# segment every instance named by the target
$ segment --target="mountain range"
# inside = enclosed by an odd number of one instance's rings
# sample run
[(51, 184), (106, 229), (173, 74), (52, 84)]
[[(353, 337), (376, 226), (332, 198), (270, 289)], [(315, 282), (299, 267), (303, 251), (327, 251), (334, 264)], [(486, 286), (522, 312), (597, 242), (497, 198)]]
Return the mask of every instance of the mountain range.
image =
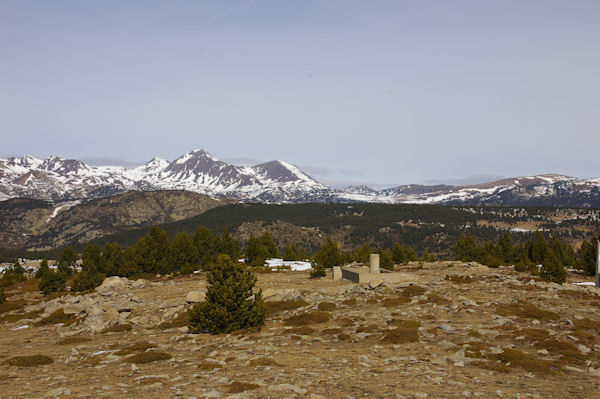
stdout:
[(513, 178), (482, 184), (463, 186), (441, 185), (403, 185), (377, 191), (366, 186), (352, 186), (342, 190), (332, 188), (315, 180), (295, 166), (283, 161), (273, 161), (252, 166), (236, 166), (218, 160), (204, 150), (196, 150), (186, 153), (172, 162), (159, 158), (154, 158), (145, 165), (130, 169), (118, 166), (90, 166), (81, 161), (52, 156), (42, 160), (29, 156), (0, 159), (0, 201), (12, 198), (27, 198), (62, 202), (100, 198), (130, 191), (180, 190), (208, 195), (213, 198), (228, 198), (236, 201), (274, 203), (325, 202), (366, 202), (462, 205), (541, 205), (571, 207), (600, 207), (600, 178), (584, 179), (562, 175), (550, 174)]

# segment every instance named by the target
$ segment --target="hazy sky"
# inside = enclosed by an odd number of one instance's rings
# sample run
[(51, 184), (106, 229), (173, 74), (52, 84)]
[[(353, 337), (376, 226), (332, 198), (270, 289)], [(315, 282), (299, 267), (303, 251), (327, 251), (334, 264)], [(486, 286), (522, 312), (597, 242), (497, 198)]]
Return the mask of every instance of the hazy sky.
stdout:
[(0, 0), (0, 154), (46, 156), (54, 154), (69, 158), (144, 162), (157, 155), (171, 160), (192, 149), (204, 148), (219, 159), (247, 162), (281, 159), (302, 167), (319, 180), (330, 183), (363, 182), (380, 185), (464, 180), (465, 176), (512, 176), (542, 173), (560, 173), (583, 177), (600, 176), (600, 1), (568, 0), (438, 0), (337, 0), (92, 1)]

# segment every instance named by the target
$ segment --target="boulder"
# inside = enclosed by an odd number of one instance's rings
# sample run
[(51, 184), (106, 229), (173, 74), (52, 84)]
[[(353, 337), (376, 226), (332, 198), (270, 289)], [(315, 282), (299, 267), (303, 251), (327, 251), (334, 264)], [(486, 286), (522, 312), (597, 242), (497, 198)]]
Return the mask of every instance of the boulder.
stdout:
[(262, 291), (263, 300), (271, 302), (280, 301), (299, 300), (303, 300), (298, 289), (272, 289), (268, 288)]
[(189, 292), (188, 292), (184, 300), (188, 303), (195, 303), (202, 302), (205, 300), (206, 292), (202, 290), (193, 290)]
[(127, 288), (129, 284), (129, 279), (123, 278), (116, 276), (112, 276), (107, 278), (106, 278), (100, 286), (96, 288), (96, 292), (102, 295), (111, 295), (117, 292), (122, 292)]

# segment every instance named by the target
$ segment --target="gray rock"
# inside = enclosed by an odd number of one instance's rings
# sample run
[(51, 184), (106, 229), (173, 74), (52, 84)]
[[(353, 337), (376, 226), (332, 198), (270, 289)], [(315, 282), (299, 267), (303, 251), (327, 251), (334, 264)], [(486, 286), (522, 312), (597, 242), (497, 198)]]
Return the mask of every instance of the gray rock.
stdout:
[(189, 292), (188, 292), (184, 300), (188, 303), (196, 303), (205, 301), (206, 292), (202, 290), (193, 290)]
[(129, 279), (123, 278), (116, 276), (112, 276), (105, 279), (101, 285), (97, 287), (95, 291), (102, 295), (106, 296), (114, 294), (116, 292), (120, 292), (126, 290), (129, 284)]

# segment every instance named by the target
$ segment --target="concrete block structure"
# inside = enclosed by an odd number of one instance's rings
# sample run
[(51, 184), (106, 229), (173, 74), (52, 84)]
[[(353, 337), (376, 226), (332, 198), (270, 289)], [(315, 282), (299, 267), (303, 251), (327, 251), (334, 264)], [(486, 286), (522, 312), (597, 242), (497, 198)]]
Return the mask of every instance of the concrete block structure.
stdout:
[(339, 271), (335, 269), (338, 268), (341, 270), (341, 279), (348, 280), (360, 284), (368, 283), (380, 280), (384, 283), (393, 283), (408, 282), (415, 278), (407, 273), (393, 272), (379, 268), (379, 254), (371, 254), (369, 266), (355, 263), (341, 267), (334, 267), (333, 274), (333, 279), (339, 279)]

